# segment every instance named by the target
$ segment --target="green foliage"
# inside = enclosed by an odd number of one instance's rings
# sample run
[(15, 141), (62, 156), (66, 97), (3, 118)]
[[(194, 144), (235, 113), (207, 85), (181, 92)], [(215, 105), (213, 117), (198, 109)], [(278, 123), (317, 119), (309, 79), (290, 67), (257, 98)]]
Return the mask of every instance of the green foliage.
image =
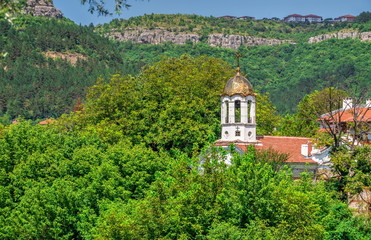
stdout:
[(342, 90), (337, 89), (333, 87), (325, 89), (321, 91), (315, 91), (310, 94), (305, 96), (302, 101), (298, 105), (298, 117), (304, 120), (315, 120), (319, 118), (323, 114), (331, 112), (338, 109), (342, 108), (342, 104), (343, 98), (348, 97), (348, 93)]
[(2, 0), (0, 4), (0, 20), (1, 18), (5, 18), (9, 21), (11, 21), (13, 16), (16, 14), (19, 14), (26, 4), (26, 0)]
[[(353, 151), (349, 151), (349, 149), (345, 148), (340, 149), (332, 154), (332, 158), (333, 168), (336, 177), (330, 181), (337, 189), (342, 195), (342, 199), (346, 199), (350, 196), (353, 196), (359, 194), (364, 190), (371, 190), (371, 161), (370, 163), (371, 156), (371, 147), (367, 145), (362, 147), (356, 147)], [(365, 203), (368, 205), (367, 208), (371, 208), (371, 203), (366, 198)]]
[[(155, 150), (177, 148), (190, 154), (194, 151), (217, 139), (220, 131), (220, 111), (219, 96), (227, 79), (235, 75), (230, 67), (224, 62), (218, 59), (203, 57), (193, 58), (187, 55), (177, 58), (166, 58), (146, 68), (137, 77), (114, 75), (107, 84), (102, 80), (96, 85), (90, 88), (87, 98), (86, 107), (77, 124), (89, 128), (90, 123), (94, 125), (94, 129), (100, 136), (109, 138), (113, 141), (118, 137), (116, 132), (120, 132), (136, 143), (144, 142)], [(258, 129), (259, 133), (266, 134), (271, 134), (278, 118), (268, 96), (258, 95), (257, 113)]]
[(91, 238), (91, 231), (100, 213), (108, 203), (119, 201), (124, 202), (130, 199), (138, 199), (143, 197), (144, 192), (155, 179), (155, 173), (167, 169), (168, 157), (164, 154), (156, 153), (139, 145), (134, 146), (129, 142), (122, 141), (114, 145), (109, 145), (103, 142), (93, 134), (89, 134), (85, 132), (75, 133), (60, 131), (55, 126), (32, 126), (29, 121), (7, 127), (2, 134), (0, 140), (0, 192), (1, 196), (0, 205), (0, 239), (52, 239)]
[[(33, 125), (27, 120), (0, 129), (0, 239), (191, 239), (369, 239), (371, 232), (365, 219), (354, 217), (347, 207), (334, 198), (323, 182), (314, 183), (309, 175), (303, 175), (301, 180), (292, 180), (289, 169), (280, 167), (287, 156), (274, 152), (255, 151), (251, 146), (245, 155), (234, 154), (231, 167), (225, 164), (226, 153), (220, 149), (209, 147), (200, 155), (190, 158), (179, 151), (155, 152), (138, 143), (134, 145), (122, 137), (116, 142), (110, 143), (92, 132), (93, 124), (87, 130), (66, 129), (66, 123), (62, 121), (49, 125)], [(369, 173), (368, 159), (370, 151), (360, 149), (356, 155), (358, 170)]]
[(269, 95), (266, 95), (258, 94), (256, 100), (257, 106), (256, 110), (257, 132), (258, 135), (272, 135), (280, 120), (280, 118), (277, 114), (276, 109), (272, 104), (272, 103), (269, 99)]
[[(294, 181), (286, 171), (276, 171), (266, 162), (260, 160), (251, 148), (247, 154), (240, 156), (234, 156), (233, 165), (227, 168), (221, 160), (225, 157), (214, 149), (208, 151), (203, 155), (201, 167), (197, 167), (197, 160), (192, 160), (181, 155), (171, 170), (165, 174), (159, 174), (144, 199), (123, 204), (115, 203), (109, 206), (106, 212), (99, 218), (95, 237), (102, 239), (320, 239), (347, 234), (363, 238), (367, 237), (367, 230), (362, 230), (362, 224), (352, 217), (349, 210), (336, 200), (332, 200), (326, 189), (322, 183), (313, 184), (308, 176), (298, 181)], [(341, 212), (335, 210), (337, 206), (342, 206)], [(356, 230), (361, 230), (355, 235)]]
[(290, 39), (296, 42), (302, 42), (307, 41), (310, 37), (330, 32), (338, 31), (344, 29), (358, 29), (363, 32), (363, 25), (358, 26), (357, 24), (345, 23), (337, 23), (333, 25), (327, 24), (314, 24), (292, 23), (287, 23), (279, 21), (265, 19), (261, 20), (228, 19), (213, 17), (206, 17), (195, 15), (173, 14), (144, 14), (146, 15), (124, 19), (113, 19), (110, 23), (96, 26), (98, 32), (105, 33), (111, 32), (114, 29), (124, 30), (128, 28), (138, 28), (142, 27), (152, 29), (157, 27), (172, 32), (177, 32), (196, 33), (203, 37), (213, 33), (220, 33), (228, 35), (245, 35), (262, 38), (285, 39)]
[[(94, 33), (87, 27), (82, 27), (65, 20), (47, 19), (25, 16), (16, 18), (14, 26), (3, 20), (0, 20), (0, 93), (0, 115), (6, 115), (12, 118), (20, 116), (33, 119), (52, 117), (56, 117), (71, 110), (78, 99), (84, 96), (84, 88), (93, 84), (98, 76), (114, 73), (125, 66), (121, 59), (121, 54), (114, 44), (108, 40)], [(56, 59), (46, 57), (46, 53), (59, 54), (68, 56), (81, 55), (85, 60), (80, 59), (74, 65), (62, 58)]]
[(371, 21), (371, 12), (365, 11), (367, 12), (363, 12), (358, 15), (355, 20), (355, 22), (362, 23), (366, 23)]
[[(350, 39), (333, 39), (315, 44), (307, 43), (292, 45), (241, 47), (237, 50), (244, 56), (240, 59), (241, 71), (246, 73), (255, 90), (261, 93), (269, 93), (270, 98), (280, 115), (296, 112), (298, 103), (302, 100), (304, 95), (311, 94), (315, 89), (319, 91), (329, 87), (334, 87), (358, 93), (363, 89), (370, 88), (370, 82), (368, 78), (371, 74), (369, 64), (371, 43)], [(179, 45), (173, 44), (161, 44), (157, 45), (124, 43), (119, 44), (125, 53), (124, 62), (131, 62), (135, 65), (146, 64), (151, 64), (160, 60), (162, 56), (178, 57), (185, 53), (189, 54), (195, 57), (205, 55), (222, 59), (231, 65), (235, 65), (235, 50), (211, 47), (204, 43)]]
[[(341, 108), (342, 106), (342, 99), (349, 95), (344, 91), (331, 87), (320, 91), (316, 90), (309, 94), (304, 96), (298, 105), (296, 114), (288, 114), (284, 116), (281, 120), (280, 126), (276, 134), (287, 136), (301, 136), (312, 137), (316, 135), (319, 128), (318, 120), (322, 114), (328, 113)], [(317, 137), (322, 139), (321, 135)]]

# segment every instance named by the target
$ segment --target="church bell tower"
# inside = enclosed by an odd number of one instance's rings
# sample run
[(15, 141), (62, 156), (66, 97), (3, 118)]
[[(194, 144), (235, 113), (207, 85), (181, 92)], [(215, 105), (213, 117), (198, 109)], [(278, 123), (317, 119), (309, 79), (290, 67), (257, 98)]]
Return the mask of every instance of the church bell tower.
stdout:
[(253, 91), (251, 83), (244, 77), (242, 75), (238, 66), (236, 75), (227, 81), (223, 92), (221, 95), (221, 120), (222, 132), (220, 141), (227, 142), (233, 142), (240, 141), (248, 143), (252, 143), (257, 142), (256, 135), (256, 95)]

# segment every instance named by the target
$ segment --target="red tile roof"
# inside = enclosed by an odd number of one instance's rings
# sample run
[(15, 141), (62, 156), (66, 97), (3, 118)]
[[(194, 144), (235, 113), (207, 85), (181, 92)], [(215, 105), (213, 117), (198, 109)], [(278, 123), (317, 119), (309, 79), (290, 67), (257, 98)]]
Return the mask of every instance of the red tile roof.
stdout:
[(312, 148), (311, 143), (310, 145), (311, 140), (310, 138), (302, 137), (297, 137), (275, 136), (258, 136), (258, 140), (262, 142), (262, 146), (257, 146), (257, 149), (261, 149), (263, 150), (271, 148), (280, 152), (290, 154), (289, 158), (286, 162), (299, 163), (317, 163), (309, 158), (304, 157), (301, 153), (301, 144), (309, 144), (308, 151), (311, 152)]
[(291, 17), (304, 17), (304, 16), (297, 14), (292, 14), (287, 16), (286, 17), (286, 18)]
[(345, 16), (341, 16), (338, 18), (354, 18), (357, 16), (347, 15), (343, 15)]
[(311, 15), (306, 15), (303, 17), (308, 17), (319, 18), (323, 18), (320, 16), (316, 16), (318, 15), (309, 14)]
[(363, 108), (357, 108), (355, 113), (355, 109), (353, 109), (343, 110), (333, 114), (329, 114), (320, 119), (319, 120), (323, 119), (332, 122), (332, 121), (341, 122), (351, 122), (355, 120), (355, 116), (356, 114), (358, 115), (356, 119), (358, 121), (367, 122), (371, 122), (371, 109), (366, 107), (361, 107)]
[(306, 157), (301, 154), (301, 144), (308, 144), (308, 150), (309, 154), (312, 151), (311, 140), (310, 138), (302, 137), (297, 137), (275, 136), (256, 136), (259, 143), (255, 145), (254, 143), (248, 144), (242, 141), (226, 142), (218, 142), (214, 145), (219, 146), (227, 146), (232, 143), (234, 144), (243, 151), (246, 152), (249, 145), (254, 145), (256, 149), (261, 150), (273, 149), (280, 152), (290, 154), (289, 158), (286, 162), (295, 163), (317, 163), (310, 158)]

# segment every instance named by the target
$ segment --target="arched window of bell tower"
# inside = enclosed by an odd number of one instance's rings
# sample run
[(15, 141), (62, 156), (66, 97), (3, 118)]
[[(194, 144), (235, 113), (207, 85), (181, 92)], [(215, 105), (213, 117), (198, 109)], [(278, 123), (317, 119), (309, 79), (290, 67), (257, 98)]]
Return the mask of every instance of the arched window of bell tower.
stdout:
[(224, 102), (226, 111), (225, 118), (225, 123), (229, 123), (229, 101), (226, 101)]
[(252, 101), (250, 100), (248, 100), (247, 103), (247, 107), (248, 107), (247, 111), (248, 123), (251, 123), (252, 122), (251, 117), (251, 105)]
[(240, 123), (241, 121), (241, 102), (240, 100), (236, 100), (235, 103), (235, 121), (236, 123)]

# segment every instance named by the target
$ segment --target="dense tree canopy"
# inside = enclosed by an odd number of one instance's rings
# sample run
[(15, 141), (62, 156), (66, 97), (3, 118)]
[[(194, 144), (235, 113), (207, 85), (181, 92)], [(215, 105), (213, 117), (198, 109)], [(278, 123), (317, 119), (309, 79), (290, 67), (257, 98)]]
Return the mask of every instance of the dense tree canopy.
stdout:
[[(181, 58), (166, 58), (146, 68), (137, 77), (114, 75), (107, 83), (103, 80), (89, 90), (85, 109), (78, 124), (102, 124), (102, 134), (116, 138), (107, 131), (107, 126), (111, 126), (116, 131), (121, 130), (125, 136), (129, 137), (135, 142), (144, 142), (156, 150), (177, 148), (190, 153), (219, 138), (220, 124), (220, 107), (219, 98), (227, 80), (232, 77), (235, 73), (226, 63), (219, 59), (204, 57), (194, 58), (184, 54)], [(258, 94), (257, 111), (258, 133), (263, 134), (268, 134), (272, 132), (278, 119), (275, 110), (267, 96)]]
[(363, 12), (359, 14), (355, 20), (357, 22), (362, 23), (366, 23), (370, 21), (371, 21), (371, 12), (367, 11), (365, 12)]
[(310, 178), (306, 177), (298, 181), (293, 180), (287, 170), (275, 170), (264, 154), (259, 154), (252, 148), (243, 156), (235, 155), (232, 166), (227, 167), (222, 160), (224, 156), (219, 150), (210, 148), (204, 152), (201, 166), (199, 155), (191, 158), (178, 151), (168, 152), (155, 152), (139, 144), (133, 144), (123, 138), (115, 143), (110, 143), (90, 131), (82, 130), (71, 131), (58, 123), (44, 126), (33, 125), (25, 120), (0, 130), (0, 239), (7, 239), (193, 239), (197, 238), (210, 239), (369, 239), (371, 232), (364, 219), (360, 217), (353, 217), (346, 205), (335, 199), (332, 192), (321, 182), (314, 184)]

